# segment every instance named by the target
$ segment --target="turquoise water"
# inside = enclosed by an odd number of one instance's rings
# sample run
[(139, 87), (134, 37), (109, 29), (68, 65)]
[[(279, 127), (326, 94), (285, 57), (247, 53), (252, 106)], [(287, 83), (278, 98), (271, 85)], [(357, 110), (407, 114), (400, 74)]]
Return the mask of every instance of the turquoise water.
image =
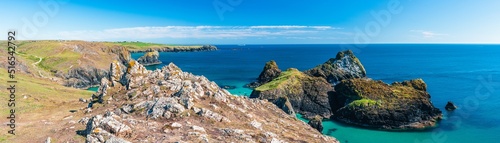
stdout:
[(91, 87), (86, 90), (88, 90), (97, 92), (97, 91), (99, 87)]
[[(388, 45), (379, 44), (377, 45), (369, 45), (363, 48), (353, 49), (356, 55), (361, 61), (367, 71), (367, 76), (376, 80), (382, 80), (388, 83), (416, 78), (421, 78), (427, 83), (433, 104), (444, 112), (444, 118), (436, 128), (423, 131), (401, 132), (393, 132), (372, 130), (355, 127), (328, 120), (324, 121), (324, 134), (336, 137), (342, 142), (357, 143), (462, 143), (475, 142), (494, 143), (500, 141), (500, 110), (500, 80), (500, 45), (400, 45), (396, 44)], [(203, 75), (221, 85), (232, 85), (238, 88), (228, 91), (237, 95), (249, 95), (252, 91), (242, 86), (252, 81), (260, 74), (265, 62), (274, 59), (282, 70), (293, 67), (303, 70), (311, 68), (326, 61), (342, 49), (339, 45), (248, 45), (244, 46), (224, 45), (217, 45), (219, 51), (201, 52), (169, 53), (160, 53), (160, 60), (165, 64), (147, 67), (151, 69), (159, 68), (166, 64), (173, 62), (185, 71), (198, 75)], [(455, 111), (447, 112), (443, 109), (447, 101), (454, 101), (460, 108)], [(143, 54), (135, 52), (132, 57), (137, 58)]]

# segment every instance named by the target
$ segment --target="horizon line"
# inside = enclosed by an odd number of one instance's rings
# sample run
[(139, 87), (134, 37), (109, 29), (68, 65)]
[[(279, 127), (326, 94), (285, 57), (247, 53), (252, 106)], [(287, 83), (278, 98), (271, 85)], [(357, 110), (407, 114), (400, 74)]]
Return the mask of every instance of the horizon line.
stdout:
[[(168, 44), (179, 45), (328, 45), (332, 44), (339, 45), (366, 45), (387, 44), (444, 44), (465, 45), (500, 45), (500, 41), (499, 43), (490, 43), (468, 42), (461, 42), (457, 43), (445, 42), (391, 42), (375, 42), (362, 44), (352, 43), (213, 43), (209, 44), (205, 43), (194, 43), (190, 44), (184, 43), (185, 44), (177, 43), (171, 43), (151, 42), (135, 40), (117, 40), (111, 41), (103, 40), (105, 41), (87, 40), (80, 40), (70, 39), (66, 40), (62, 39), (45, 39), (43, 40), (15, 40), (18, 41), (75, 41), (96, 42), (139, 42), (146, 43), (161, 44), (170, 45)], [(6, 40), (0, 40), (1, 42), (8, 41)]]

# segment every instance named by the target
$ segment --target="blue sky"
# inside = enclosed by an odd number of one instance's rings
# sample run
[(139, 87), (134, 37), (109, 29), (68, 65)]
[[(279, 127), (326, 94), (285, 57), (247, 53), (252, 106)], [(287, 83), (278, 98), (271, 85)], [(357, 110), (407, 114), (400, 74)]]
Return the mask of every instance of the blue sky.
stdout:
[(179, 44), (319, 44), (342, 43), (356, 44), (377, 43), (500, 43), (500, 1), (496, 0), (392, 0), (312, 0), (308, 1), (274, 0), (204, 0), (128, 1), (67, 0), (63, 1), (45, 0), (36, 0), (18, 1), (3, 1), (0, 10), (0, 14), (4, 22), (0, 23), (0, 31), (17, 30), (21, 39), (70, 39), (100, 41), (122, 41), (127, 40)]

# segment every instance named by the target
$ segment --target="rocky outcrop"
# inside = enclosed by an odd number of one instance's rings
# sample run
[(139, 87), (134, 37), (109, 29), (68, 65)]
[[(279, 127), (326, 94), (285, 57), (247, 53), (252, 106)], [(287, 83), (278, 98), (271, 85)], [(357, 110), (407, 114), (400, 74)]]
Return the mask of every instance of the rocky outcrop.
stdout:
[(453, 102), (449, 101), (448, 101), (445, 107), (446, 110), (448, 111), (452, 111), (458, 108)]
[(360, 78), (366, 77), (366, 72), (363, 66), (357, 57), (353, 53), (351, 50), (343, 51), (337, 53), (336, 58), (332, 58), (323, 64), (317, 66), (304, 72), (311, 76), (324, 78), (330, 83), (335, 84), (345, 79)]
[[(322, 135), (313, 128), (289, 115), (275, 105), (264, 100), (252, 99), (242, 96), (234, 96), (203, 76), (196, 76), (190, 73), (184, 72), (172, 63), (159, 70), (151, 71), (147, 70), (139, 63), (131, 61), (124, 70), (116, 69), (111, 76), (102, 79), (98, 92), (94, 95), (89, 107), (83, 110), (92, 112), (78, 122), (86, 126), (78, 133), (86, 138), (87, 142), (221, 142), (324, 142), (339, 143), (336, 139)], [(285, 99), (283, 107), (290, 106)], [(112, 64), (112, 70), (119, 66)], [(126, 82), (117, 82), (121, 74), (120, 81)], [(96, 104), (104, 104), (99, 106)]]
[[(86, 89), (90, 87), (97, 86), (99, 85), (102, 78), (110, 76), (109, 75), (108, 71), (104, 69), (100, 69), (92, 66), (79, 66), (71, 68), (67, 73), (65, 73), (59, 70), (54, 70), (55, 76), (62, 78), (64, 82), (63, 85), (69, 87), (79, 88), (82, 89)], [(122, 47), (102, 47), (101, 51), (110, 54), (106, 56), (113, 57), (115, 63), (119, 65), (126, 65), (130, 60), (130, 52), (126, 48)], [(90, 48), (81, 48), (83, 49), (90, 50)], [(97, 51), (86, 51), (92, 53)], [(123, 67), (120, 68), (123, 69)]]
[(159, 64), (163, 63), (158, 59), (159, 57), (159, 52), (151, 49), (149, 50), (144, 55), (137, 59), (137, 63), (138, 62), (143, 65), (146, 66)]
[(64, 86), (78, 88), (85, 89), (90, 87), (95, 86), (100, 84), (100, 80), (108, 75), (107, 71), (100, 69), (99, 69), (92, 67), (78, 67), (76, 68), (70, 69), (67, 74), (62, 74), (62, 72), (58, 72), (54, 75), (61, 77), (66, 80), (65, 81)]
[[(218, 50), (216, 46), (210, 45), (205, 45), (197, 47), (191, 46), (169, 46), (156, 48), (152, 49), (155, 50), (159, 52), (191, 52), (208, 51), (213, 51)], [(145, 50), (139, 49), (131, 49), (130, 52), (133, 53), (143, 52), (147, 52), (150, 50), (148, 49), (143, 49)]]
[(246, 85), (246, 87), (252, 88), (256, 88), (263, 84), (267, 83), (276, 78), (280, 75), (281, 71), (278, 67), (277, 63), (273, 60), (266, 62), (266, 63), (256, 82), (252, 82), (252, 83)]
[[(381, 81), (374, 81), (366, 78), (366, 72), (360, 61), (354, 55), (351, 50), (339, 52), (335, 57), (320, 65), (303, 73), (295, 69), (290, 69), (273, 78), (262, 78), (265, 82), (254, 90), (250, 97), (253, 98), (266, 99), (285, 111), (291, 114), (288, 109), (284, 106), (285, 101), (289, 101), (295, 112), (303, 114), (305, 118), (311, 119), (318, 115), (324, 118), (330, 118), (351, 124), (372, 128), (392, 130), (415, 129), (419, 129), (434, 126), (441, 117), (441, 111), (433, 106), (430, 100), (430, 95), (426, 92), (427, 86), (423, 80), (419, 79), (400, 82), (395, 82), (390, 85), (385, 84)], [(276, 65), (272, 62), (268, 62), (262, 73), (274, 73), (272, 72), (267, 72), (269, 65)], [(317, 122), (311, 122), (314, 128), (319, 128)], [(333, 84), (336, 88), (331, 88)]]
[(250, 98), (266, 99), (269, 101), (279, 106), (277, 107), (283, 107), (283, 98), (288, 100), (291, 104), (295, 112), (302, 114), (307, 118), (312, 117), (316, 115), (320, 115), (328, 119), (331, 115), (331, 111), (329, 101), (329, 96), (332, 94), (333, 88), (327, 81), (322, 78), (309, 76), (301, 72), (296, 69), (291, 68), (286, 71), (281, 73), (278, 77), (271, 81), (254, 89), (254, 90), (250, 96)]
[(331, 101), (334, 114), (332, 118), (346, 123), (372, 128), (392, 130), (413, 129), (421, 129), (434, 126), (442, 116), (441, 111), (433, 106), (430, 100), (430, 95), (426, 91), (426, 85), (424, 81), (420, 79), (405, 81), (401, 83), (397, 82), (390, 85), (386, 84), (381, 81), (376, 81), (368, 79), (351, 79), (344, 80), (335, 86), (336, 91)]
[(290, 115), (295, 116), (295, 112), (291, 103), (289, 99), (285, 96), (286, 97), (279, 97), (274, 103), (277, 107), (281, 109), (286, 113)]
[(310, 126), (314, 128), (320, 132), (322, 132), (323, 128), (322, 121), (323, 118), (321, 116), (317, 115), (315, 116), (313, 116), (315, 117), (311, 119), (308, 123)]

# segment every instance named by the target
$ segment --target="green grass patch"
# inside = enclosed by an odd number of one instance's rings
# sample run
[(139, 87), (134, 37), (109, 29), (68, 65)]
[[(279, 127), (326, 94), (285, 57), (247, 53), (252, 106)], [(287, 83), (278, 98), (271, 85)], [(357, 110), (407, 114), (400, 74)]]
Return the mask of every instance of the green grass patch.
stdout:
[[(282, 84), (290, 80), (291, 79), (296, 78), (296, 79), (304, 77), (303, 73), (299, 71), (296, 69), (288, 69), (288, 70), (281, 73), (278, 77), (267, 83), (256, 88), (255, 89), (255, 90), (260, 91), (265, 91), (273, 89), (275, 89), (281, 85)], [(296, 80), (291, 80), (292, 84), (298, 83), (300, 81)]]
[(356, 100), (348, 104), (349, 107), (361, 107), (376, 106), (380, 105), (380, 100), (379, 102), (369, 99), (359, 99), (361, 100)]
[[(50, 106), (54, 104), (53, 101), (61, 101), (76, 100), (80, 97), (88, 98), (93, 93), (90, 91), (82, 90), (71, 88), (65, 87), (56, 83), (51, 82), (45, 79), (41, 79), (32, 77), (31, 76), (19, 73), (15, 77), (18, 82), (16, 85), (16, 113), (23, 114), (32, 113), (30, 112), (41, 110), (47, 106)], [(0, 92), (0, 104), (7, 105), (9, 96), (5, 89), (3, 92)], [(0, 110), (4, 111), (8, 111), (8, 106), (0, 106)], [(6, 75), (8, 71), (4, 70), (0, 70), (0, 75)], [(4, 81), (8, 80), (6, 76), (0, 76), (0, 80)], [(8, 87), (6, 82), (0, 83), (0, 87)], [(8, 112), (0, 112), (0, 116), (7, 116)], [(25, 96), (29, 97), (26, 99), (22, 98)]]
[(76, 65), (78, 60), (79, 58), (80, 60), (81, 55), (78, 53), (66, 50), (64, 50), (64, 51), (58, 54), (48, 57), (44, 58), (39, 64), (39, 68), (40, 67), (43, 69), (48, 71), (54, 69), (60, 70), (64, 72), (68, 72), (67, 71), (71, 65)]

